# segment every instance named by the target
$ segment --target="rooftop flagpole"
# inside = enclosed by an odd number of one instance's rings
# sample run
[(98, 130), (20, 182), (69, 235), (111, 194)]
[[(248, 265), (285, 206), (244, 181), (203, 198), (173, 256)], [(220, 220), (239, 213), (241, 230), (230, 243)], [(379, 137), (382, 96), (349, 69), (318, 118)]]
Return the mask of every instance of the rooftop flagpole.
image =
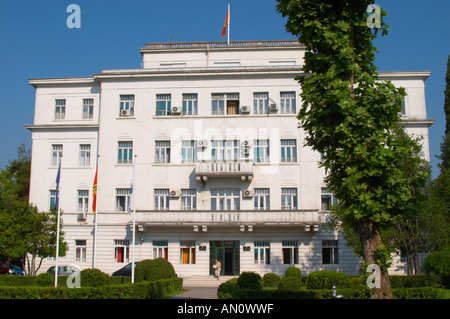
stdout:
[(230, 16), (230, 5), (228, 2), (228, 21), (227, 36), (227, 43), (229, 46), (230, 42), (230, 19), (231, 21)]

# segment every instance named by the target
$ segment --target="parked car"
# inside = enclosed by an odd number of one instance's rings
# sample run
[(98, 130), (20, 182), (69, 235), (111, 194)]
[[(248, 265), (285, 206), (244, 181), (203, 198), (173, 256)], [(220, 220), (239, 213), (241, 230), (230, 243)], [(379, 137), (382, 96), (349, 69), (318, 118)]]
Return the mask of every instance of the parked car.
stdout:
[[(131, 267), (132, 263), (130, 263), (120, 269), (112, 273), (112, 276), (131, 276)], [(136, 265), (140, 262), (135, 262), (134, 265), (136, 268)]]
[(10, 275), (22, 275), (22, 277), (25, 273), (23, 269), (16, 265), (8, 265)]
[[(61, 265), (63, 266), (58, 266), (59, 270), (58, 272), (58, 276), (69, 276), (76, 272), (80, 272), (80, 268), (79, 270), (76, 266), (65, 265)], [(51, 274), (53, 277), (55, 273), (55, 266), (51, 266), (47, 271), (47, 273)]]
[(5, 275), (9, 275), (10, 274), (8, 266), (2, 262), (0, 262), (0, 276), (1, 274)]

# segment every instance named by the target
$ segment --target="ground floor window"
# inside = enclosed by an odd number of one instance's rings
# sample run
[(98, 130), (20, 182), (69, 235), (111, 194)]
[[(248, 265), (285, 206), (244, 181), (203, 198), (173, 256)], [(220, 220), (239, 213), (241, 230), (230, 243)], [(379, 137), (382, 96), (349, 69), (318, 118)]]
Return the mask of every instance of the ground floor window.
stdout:
[(336, 240), (323, 240), (322, 243), (322, 263), (325, 264), (338, 264), (339, 262), (339, 258), (338, 241)]
[(195, 254), (195, 241), (180, 241), (180, 263), (183, 264), (194, 264), (196, 263)]
[(157, 241), (153, 241), (153, 259), (160, 258), (168, 259), (168, 241), (166, 240), (155, 240)]
[(297, 241), (282, 241), (283, 260), (283, 264), (298, 264), (299, 262), (299, 252), (298, 245)]
[(257, 264), (270, 264), (270, 243), (267, 241), (255, 241), (254, 244), (254, 263)]
[(129, 240), (114, 240), (115, 258), (115, 262), (120, 263), (128, 263), (129, 259)]
[(78, 262), (85, 262), (86, 260), (86, 240), (75, 240), (75, 261)]

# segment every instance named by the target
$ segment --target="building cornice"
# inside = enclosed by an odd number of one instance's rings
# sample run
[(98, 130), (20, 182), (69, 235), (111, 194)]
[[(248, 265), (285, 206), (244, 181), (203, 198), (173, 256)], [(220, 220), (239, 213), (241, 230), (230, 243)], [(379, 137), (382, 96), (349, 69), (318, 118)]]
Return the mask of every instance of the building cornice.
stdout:
[(66, 124), (38, 124), (24, 125), (26, 126), (24, 127), (33, 132), (35, 131), (54, 130), (87, 130), (98, 131), (99, 127), (99, 124), (82, 124), (72, 123), (68, 123)]

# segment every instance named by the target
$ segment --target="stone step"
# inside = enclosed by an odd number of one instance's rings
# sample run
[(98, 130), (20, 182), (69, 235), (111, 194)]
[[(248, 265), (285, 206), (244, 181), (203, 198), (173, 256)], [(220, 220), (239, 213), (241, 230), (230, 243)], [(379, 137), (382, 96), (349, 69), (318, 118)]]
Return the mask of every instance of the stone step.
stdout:
[(189, 277), (183, 277), (183, 286), (186, 287), (217, 287), (221, 284), (233, 278), (237, 278), (237, 276), (221, 276), (219, 280), (216, 277), (212, 276), (191, 276)]

